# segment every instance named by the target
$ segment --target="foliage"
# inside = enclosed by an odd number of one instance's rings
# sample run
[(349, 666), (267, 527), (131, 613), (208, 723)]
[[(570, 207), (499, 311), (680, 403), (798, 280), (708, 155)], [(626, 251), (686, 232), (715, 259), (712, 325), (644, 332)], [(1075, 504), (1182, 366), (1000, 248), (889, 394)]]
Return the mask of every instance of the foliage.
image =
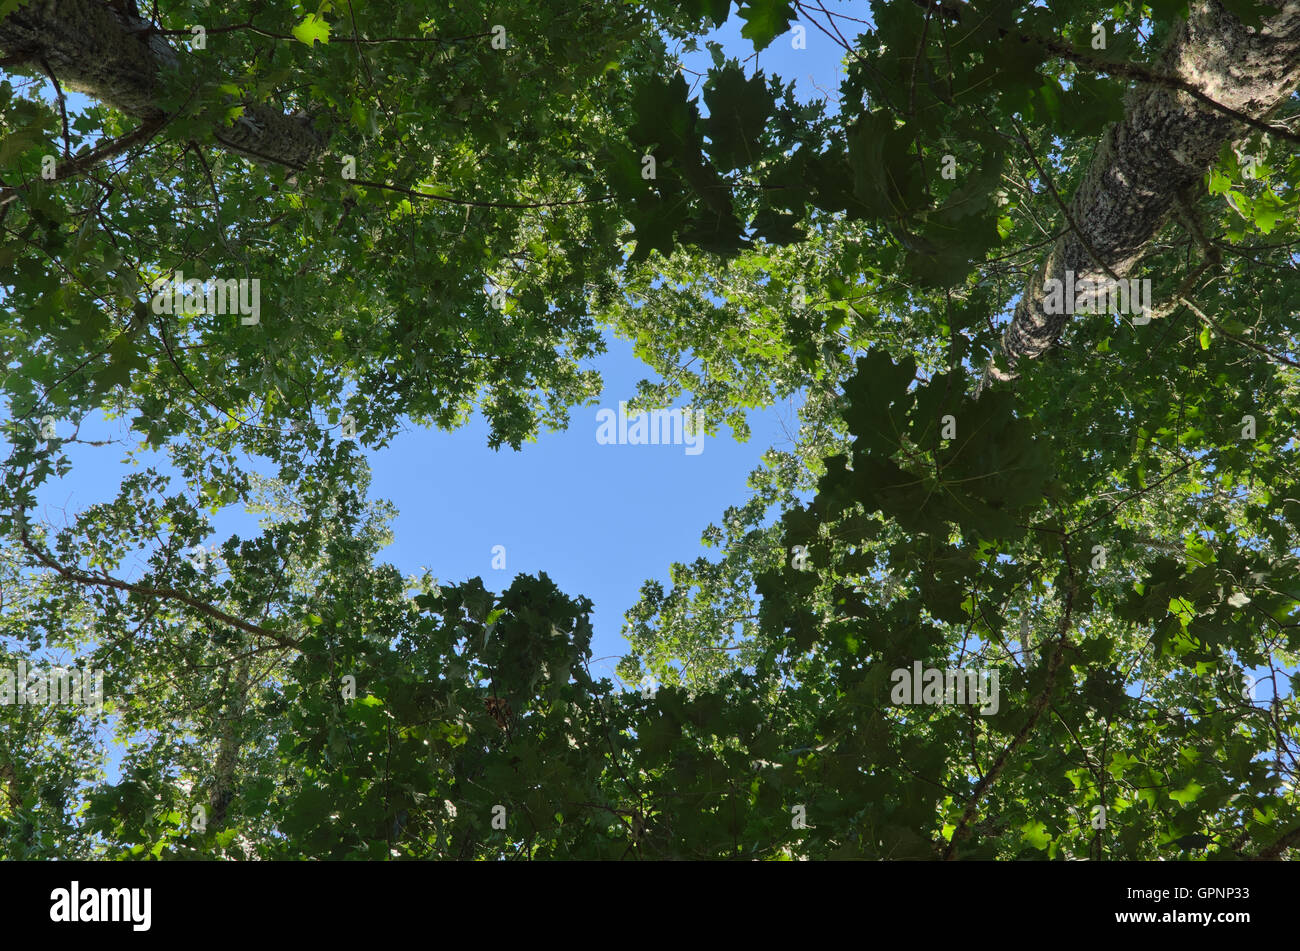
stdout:
[[(105, 106), (39, 96), (40, 68), (0, 82), (3, 502), (0, 518), (0, 669), (71, 655), (108, 673), (109, 698), (99, 719), (62, 707), (0, 706), (0, 854), (29, 858), (1227, 858), (1282, 855), (1297, 843), (1296, 739), (1300, 724), (1300, 381), (1294, 337), (1297, 162), (1283, 140), (1253, 131), (1220, 159), (1141, 258), (1159, 306), (1146, 326), (1107, 313), (1074, 317), (1068, 338), (1008, 385), (978, 388), (1006, 316), (1047, 243), (1071, 225), (1062, 212), (1108, 124), (1123, 114), (1128, 66), (1150, 69), (1182, 4), (871, 3), (871, 23), (838, 22), (798, 2), (462, 3), (435, 13), (402, 3), (241, 10), (159, 87), (164, 127), (82, 175), (46, 182), (41, 160), (127, 137), (137, 123)], [(368, 472), (342, 421), (351, 416), (363, 445), (382, 447), (404, 419), (451, 428), (481, 408), (497, 445), (518, 447), (600, 391), (589, 365), (605, 330), (628, 337), (658, 380), (642, 383), (639, 404), (658, 407), (688, 391), (709, 422), (747, 437), (742, 410), (797, 399), (800, 426), (751, 479), (753, 493), (702, 534), (719, 555), (672, 566), (670, 586), (648, 581), (629, 615), (622, 678), (658, 677), (659, 690), (622, 690), (589, 674), (590, 602), (523, 575), (498, 596), (476, 579), (444, 586), (379, 562), (392, 510), (367, 498)], [(672, 55), (734, 16), (757, 51), (779, 42), (797, 20), (851, 27), (839, 103), (799, 102), (790, 84), (721, 53), (694, 97)], [(160, 453), (176, 476), (148, 464), (60, 528), (35, 517), (38, 492), (71, 467), (83, 423), (101, 414), (130, 421), (136, 462)], [(219, 147), (248, 101), (303, 114), (330, 145), (301, 170), (251, 162)], [(148, 302), (153, 281), (175, 272), (261, 279), (260, 321), (209, 312), (157, 314)], [(999, 671), (998, 708), (890, 702), (892, 673), (915, 664)], [(226, 505), (262, 513), (262, 532), (191, 557)], [(173, 41), (207, 8), (185, 1), (159, 5)], [(1262, 696), (1241, 689), (1244, 672), (1264, 669)], [(104, 773), (113, 742), (123, 757), (116, 783)], [(1109, 31), (1104, 52), (1089, 46), (1096, 22)]]

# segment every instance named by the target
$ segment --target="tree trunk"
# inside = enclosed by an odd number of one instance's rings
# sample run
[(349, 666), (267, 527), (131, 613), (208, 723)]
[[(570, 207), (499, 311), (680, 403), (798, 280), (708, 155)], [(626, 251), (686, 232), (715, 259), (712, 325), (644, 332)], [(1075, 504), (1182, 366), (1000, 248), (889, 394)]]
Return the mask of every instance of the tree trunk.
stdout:
[[(1112, 276), (1126, 278), (1147, 244), (1162, 228), (1179, 193), (1197, 185), (1217, 157), (1223, 144), (1241, 136), (1249, 126), (1179, 89), (1139, 84), (1128, 96), (1125, 118), (1107, 130), (1069, 207), (1074, 228), (1058, 240), (1027, 284), (1002, 342), (1004, 361), (1011, 370), (1021, 358), (1037, 358), (1057, 341), (1071, 314), (1046, 312), (1044, 282), (1053, 279), (1066, 283), (1066, 271), (1072, 271), (1075, 280), (1108, 284)], [(1257, 29), (1247, 28), (1214, 0), (1192, 0), (1188, 20), (1175, 27), (1158, 68), (1161, 73), (1190, 83), (1218, 104), (1254, 119), (1262, 119), (1290, 95), (1300, 81), (1300, 1), (1288, 0)], [(1078, 311), (1089, 312), (1097, 295), (1080, 293), (1076, 299)], [(1011, 376), (990, 365), (990, 375), (1000, 380)]]
[(210, 824), (220, 827), (225, 825), (229, 806), (237, 791), (235, 773), (242, 742), (242, 719), (246, 709), (249, 685), (250, 659), (247, 654), (239, 660), (232, 684), (227, 673), (223, 691), (224, 699), (217, 755), (214, 767), (214, 781), (209, 792)]
[[(128, 115), (148, 121), (165, 117), (157, 102), (162, 71), (176, 68), (181, 54), (144, 19), (134, 13), (134, 4), (108, 5), (98, 0), (33, 0), (0, 21), (0, 56), (9, 66), (28, 64), (48, 69), (65, 88), (81, 92)], [(290, 117), (260, 103), (244, 102), (244, 118), (216, 131), (217, 141), (225, 148), (252, 159), (301, 169), (323, 150), (325, 143), (302, 117)]]

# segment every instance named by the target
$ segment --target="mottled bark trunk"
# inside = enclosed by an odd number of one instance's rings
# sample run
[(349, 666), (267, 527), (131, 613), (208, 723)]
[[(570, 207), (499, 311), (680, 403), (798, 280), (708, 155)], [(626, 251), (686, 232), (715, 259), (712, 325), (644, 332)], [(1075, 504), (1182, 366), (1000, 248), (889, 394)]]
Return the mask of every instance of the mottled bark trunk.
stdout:
[(10, 750), (5, 750), (4, 755), (0, 757), (0, 784), (3, 788), (3, 794), (8, 806), (9, 821), (20, 825), (22, 832), (22, 841), (25, 847), (30, 847), (34, 839), (35, 827), (30, 818), (24, 815), (24, 798)]
[[(1068, 207), (1075, 229), (1057, 241), (1038, 270), (1031, 275), (1003, 339), (1003, 361), (1011, 369), (1021, 358), (1036, 358), (1056, 342), (1071, 314), (1047, 312), (1044, 282), (1054, 279), (1065, 283), (1068, 270), (1077, 282), (1109, 283), (1112, 275), (1126, 277), (1166, 220), (1179, 193), (1199, 183), (1225, 143), (1245, 134), (1249, 127), (1181, 90), (1139, 84), (1128, 96), (1125, 118), (1109, 129), (1097, 147), (1084, 178)], [(1300, 1), (1288, 0), (1258, 29), (1249, 29), (1213, 0), (1192, 0), (1188, 20), (1173, 31), (1158, 70), (1191, 83), (1218, 104), (1256, 119), (1263, 118), (1288, 97), (1300, 81)], [(1080, 293), (1076, 310), (1090, 313), (1094, 301)], [(991, 366), (991, 376), (1005, 380), (1008, 376)]]
[(7, 757), (0, 757), (0, 787), (3, 787), (3, 794), (8, 804), (10, 812), (16, 817), (22, 812), (23, 797), (18, 785), (16, 772), (12, 763)]
[(236, 792), (235, 773), (242, 742), (241, 732), (242, 720), (246, 708), (249, 683), (250, 659), (246, 656), (240, 660), (231, 684), (228, 671), (224, 693), (225, 701), (214, 771), (214, 781), (209, 793), (210, 821), (213, 826), (225, 825), (229, 805)]
[[(30, 63), (48, 67), (62, 85), (143, 120), (158, 120), (164, 116), (157, 102), (163, 71), (174, 68), (182, 55), (204, 55), (178, 51), (145, 20), (125, 10), (94, 0), (33, 0), (0, 21), (0, 56), (11, 64)], [(245, 102), (244, 120), (217, 130), (217, 142), (232, 151), (260, 161), (301, 169), (322, 151), (325, 143), (302, 118), (287, 116), (262, 104)]]

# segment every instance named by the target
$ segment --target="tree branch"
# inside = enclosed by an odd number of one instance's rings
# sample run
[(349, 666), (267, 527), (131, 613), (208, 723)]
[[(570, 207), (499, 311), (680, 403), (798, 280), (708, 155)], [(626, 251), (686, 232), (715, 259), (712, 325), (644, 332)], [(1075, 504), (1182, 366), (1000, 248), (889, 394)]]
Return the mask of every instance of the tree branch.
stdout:
[[(57, 165), (52, 181), (67, 179), (84, 173), (136, 145), (150, 141), (167, 123), (166, 117), (159, 116), (147, 120), (130, 133), (105, 143), (88, 152)], [(4, 207), (16, 199), (27, 186), (15, 185), (0, 188), (0, 207)]]
[(43, 565), (49, 568), (64, 579), (77, 584), (115, 589), (146, 598), (169, 600), (187, 605), (202, 614), (243, 631), (274, 642), (284, 647), (296, 649), (301, 646), (298, 640), (241, 619), (181, 591), (170, 588), (157, 588), (127, 582), (107, 576), (99, 577), (88, 575), (57, 562), (30, 541), (26, 519), (20, 513), (18, 521), (20, 541), (24, 548)]
[(1056, 646), (1048, 665), (1044, 687), (1031, 706), (1029, 718), (1009, 744), (1004, 748), (973, 792), (954, 831), (943, 856), (944, 861), (955, 859), (957, 846), (969, 833), (970, 825), (976, 815), (981, 801), (1006, 768), (1013, 753), (1027, 742), (1037, 724), (1048, 707), (1057, 674), (1063, 659), (1071, 626), (1073, 605), (1075, 593), (1074, 570), (1069, 558), (1068, 545), (1063, 545), (1069, 579), (1064, 601), (1064, 609)]
[[(1192, 0), (1188, 20), (1177, 24), (1162, 56), (1160, 73), (1176, 80), (1130, 90), (1124, 119), (1106, 131), (1070, 204), (1069, 217), (1077, 226), (1055, 243), (1041, 265), (1030, 275), (1001, 344), (1008, 372), (1022, 359), (1035, 359), (1055, 344), (1070, 319), (1070, 302), (1057, 314), (1046, 311), (1046, 281), (1065, 281), (1068, 273), (1095, 286), (1128, 274), (1163, 225), (1179, 197), (1198, 185), (1224, 144), (1241, 134), (1241, 123), (1266, 115), (1292, 94), (1300, 80), (1300, 5), (1290, 4), (1266, 21), (1263, 29), (1250, 31), (1212, 0)], [(984, 378), (1011, 379), (1011, 375), (990, 363)]]

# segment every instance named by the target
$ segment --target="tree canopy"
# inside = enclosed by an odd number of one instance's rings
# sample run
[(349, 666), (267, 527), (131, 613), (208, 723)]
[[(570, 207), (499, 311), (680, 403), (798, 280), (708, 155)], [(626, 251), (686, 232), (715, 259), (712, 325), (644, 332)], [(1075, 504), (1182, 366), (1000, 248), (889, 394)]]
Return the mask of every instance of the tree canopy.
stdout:
[[(217, 21), (203, 2), (0, 1), (0, 406), (0, 671), (71, 655), (110, 683), (101, 710), (38, 702), (0, 704), (0, 855), (29, 858), (1283, 858), (1300, 848), (1300, 674), (1300, 350), (1295, 339), (1300, 6), (1269, 0), (870, 2), (850, 16), (796, 0), (581, 3), (238, 3)], [(662, 408), (687, 392), (707, 423), (746, 436), (743, 410), (798, 396), (801, 427), (794, 447), (768, 450), (745, 498), (701, 530), (714, 555), (679, 562), (629, 610), (620, 676), (633, 690), (590, 674), (591, 602), (542, 575), (517, 577), (505, 591), (403, 574), (379, 559), (393, 512), (371, 497), (363, 447), (382, 448), (404, 419), (450, 429), (481, 410), (495, 445), (518, 450), (601, 393), (593, 363), (608, 332), (630, 339), (648, 371), (637, 405)], [(169, 460), (124, 476), (113, 499), (52, 525), (35, 514), (37, 494), (67, 472), (84, 422), (105, 416), (129, 421), (140, 448)], [(818, 29), (843, 46), (838, 102), (801, 100), (790, 81), (707, 40), (709, 29), (734, 19), (757, 54)], [(259, 513), (262, 533), (192, 556), (225, 506)], [(920, 670), (979, 672), (984, 706), (922, 687)], [(704, 47), (713, 64), (693, 87), (677, 58)]]

